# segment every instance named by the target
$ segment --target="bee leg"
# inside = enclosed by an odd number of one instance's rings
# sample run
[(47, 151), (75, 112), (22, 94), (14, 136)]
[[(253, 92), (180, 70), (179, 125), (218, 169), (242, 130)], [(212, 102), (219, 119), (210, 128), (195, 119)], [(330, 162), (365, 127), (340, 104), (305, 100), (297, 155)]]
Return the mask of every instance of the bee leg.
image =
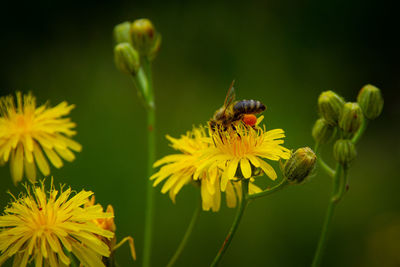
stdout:
[(236, 127), (233, 123), (231, 126), (234, 131), (235, 131), (239, 138), (241, 138), (241, 136), (239, 132), (238, 132)]

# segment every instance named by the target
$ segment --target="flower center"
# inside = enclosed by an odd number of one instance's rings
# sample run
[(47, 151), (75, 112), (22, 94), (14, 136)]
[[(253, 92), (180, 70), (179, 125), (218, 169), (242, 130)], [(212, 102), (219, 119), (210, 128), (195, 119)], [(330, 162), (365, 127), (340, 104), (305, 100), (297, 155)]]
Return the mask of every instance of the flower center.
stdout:
[(30, 131), (31, 129), (31, 119), (26, 115), (22, 114), (18, 114), (15, 121), (15, 130), (20, 133), (26, 133)]

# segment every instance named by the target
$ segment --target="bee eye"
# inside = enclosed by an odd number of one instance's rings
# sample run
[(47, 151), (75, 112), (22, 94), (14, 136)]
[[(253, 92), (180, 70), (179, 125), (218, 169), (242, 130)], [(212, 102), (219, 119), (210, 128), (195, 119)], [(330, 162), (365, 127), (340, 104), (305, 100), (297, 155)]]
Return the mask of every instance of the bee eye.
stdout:
[(253, 114), (245, 114), (243, 117), (242, 121), (247, 125), (252, 126), (254, 126), (255, 125), (257, 121), (257, 117)]

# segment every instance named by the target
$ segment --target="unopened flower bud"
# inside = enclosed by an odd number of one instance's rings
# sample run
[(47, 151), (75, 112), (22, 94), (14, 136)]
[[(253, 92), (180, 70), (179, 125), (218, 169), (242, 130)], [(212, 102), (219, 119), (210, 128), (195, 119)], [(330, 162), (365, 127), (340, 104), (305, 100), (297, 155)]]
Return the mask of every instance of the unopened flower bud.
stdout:
[(358, 102), (366, 118), (370, 119), (374, 119), (378, 117), (382, 111), (384, 103), (383, 97), (382, 97), (380, 89), (372, 85), (368, 84), (363, 87), (360, 91), (357, 98), (357, 102)]
[(341, 115), (339, 121), (339, 127), (346, 133), (354, 133), (358, 130), (361, 125), (363, 120), (363, 116), (362, 111), (360, 107), (357, 103), (353, 103), (347, 102), (343, 107)]
[(130, 43), (121, 43), (116, 45), (114, 49), (114, 53), (115, 63), (117, 67), (120, 71), (128, 74), (135, 75), (139, 69), (140, 65), (138, 52), (132, 47)]
[(314, 168), (317, 159), (316, 155), (311, 148), (307, 147), (303, 147), (305, 148), (300, 148), (296, 150), (286, 162), (283, 167), (283, 173), (286, 178), (291, 182), (299, 183), (303, 181), (311, 173)]
[(326, 120), (323, 118), (319, 118), (315, 123), (312, 130), (312, 135), (316, 143), (323, 144), (327, 143), (332, 140), (336, 133), (336, 128), (328, 124)]
[(130, 32), (131, 38), (133, 45), (138, 51), (140, 55), (148, 57), (150, 60), (155, 57), (160, 47), (161, 43), (161, 37), (159, 33), (157, 33), (153, 25), (150, 20), (146, 19), (138, 19), (133, 22), (131, 26)]
[(346, 166), (348, 165), (355, 159), (356, 155), (356, 150), (355, 145), (350, 141), (352, 140), (344, 139), (339, 139), (341, 140), (337, 140), (335, 144), (334, 143), (333, 153), (335, 160), (341, 164)]
[(318, 101), (318, 108), (321, 115), (330, 125), (335, 126), (337, 125), (339, 117), (341, 113), (342, 108), (345, 102), (344, 102), (343, 98), (338, 95), (332, 91), (326, 91), (320, 94)]
[(113, 31), (114, 37), (114, 39), (116, 43), (117, 44), (126, 42), (129, 43), (131, 42), (130, 35), (130, 31), (131, 23), (129, 22), (126, 22), (119, 24), (114, 27), (114, 33)]

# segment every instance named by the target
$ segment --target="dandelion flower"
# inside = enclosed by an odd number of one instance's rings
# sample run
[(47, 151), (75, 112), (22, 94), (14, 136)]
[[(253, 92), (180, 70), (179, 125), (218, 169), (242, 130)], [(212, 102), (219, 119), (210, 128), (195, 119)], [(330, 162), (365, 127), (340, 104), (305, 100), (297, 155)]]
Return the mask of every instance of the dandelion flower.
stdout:
[(202, 162), (194, 174), (193, 179), (195, 179), (207, 170), (209, 170), (216, 166), (223, 169), (221, 180), (221, 191), (225, 191), (228, 185), (228, 181), (235, 180), (237, 176), (247, 179), (253, 177), (253, 168), (259, 168), (269, 177), (273, 180), (277, 179), (277, 174), (270, 164), (263, 160), (266, 159), (276, 161), (283, 159), (288, 159), (291, 151), (281, 145), (284, 143), (283, 137), (285, 137), (283, 129), (276, 129), (268, 131), (258, 126), (254, 128), (241, 123), (236, 126), (226, 129), (217, 129), (212, 135), (214, 146), (210, 146), (207, 150), (203, 151)]
[[(78, 152), (81, 151), (81, 145), (69, 138), (77, 133), (72, 129), (77, 125), (68, 118), (62, 118), (66, 115), (74, 108), (74, 105), (69, 105), (64, 101), (54, 107), (49, 107), (46, 104), (36, 107), (36, 98), (30, 94), (22, 96), (20, 92), (16, 92), (16, 104), (13, 96), (0, 97), (0, 163), (4, 163), (10, 161), (10, 167), (12, 178), (15, 184), (22, 180), (24, 170), (27, 177), (33, 182), (36, 178), (36, 165), (45, 176), (49, 175), (50, 171), (48, 160), (57, 168), (64, 166), (61, 158), (67, 161), (72, 161), (76, 158), (71, 150)], [(47, 155), (48, 161), (44, 155)]]
[[(166, 180), (161, 190), (162, 194), (169, 192), (170, 199), (175, 203), (176, 196), (184, 185), (191, 183), (199, 186), (202, 200), (202, 210), (211, 210), (215, 212), (220, 209), (221, 198), (220, 181), (222, 173), (220, 167), (215, 164), (209, 168), (205, 169), (194, 178), (194, 174), (197, 173), (198, 167), (203, 165), (204, 159), (204, 152), (214, 145), (205, 128), (201, 126), (195, 127), (190, 131), (178, 138), (167, 137), (174, 149), (182, 153), (169, 155), (155, 162), (154, 167), (162, 166), (159, 171), (149, 178), (154, 181), (153, 186), (156, 186), (163, 181)], [(237, 196), (241, 196), (241, 181), (233, 181), (227, 185), (226, 196), (227, 207), (235, 207), (237, 203)], [(261, 191), (257, 186), (250, 184), (249, 189), (249, 193)]]
[(61, 266), (69, 266), (71, 261), (64, 251), (71, 252), (85, 266), (104, 266), (102, 256), (108, 257), (110, 253), (109, 246), (98, 237), (109, 239), (114, 238), (114, 232), (103, 229), (92, 221), (95, 220), (113, 218), (113, 213), (105, 213), (100, 205), (84, 206), (93, 192), (83, 190), (71, 197), (72, 193), (70, 188), (59, 193), (52, 185), (47, 195), (43, 182), (41, 186), (26, 187), (28, 193), (22, 195), (9, 204), (4, 213), (0, 218), (0, 266), (9, 258), (14, 256), (13, 266), (25, 266), (33, 260), (36, 266), (50, 266), (54, 267)]

